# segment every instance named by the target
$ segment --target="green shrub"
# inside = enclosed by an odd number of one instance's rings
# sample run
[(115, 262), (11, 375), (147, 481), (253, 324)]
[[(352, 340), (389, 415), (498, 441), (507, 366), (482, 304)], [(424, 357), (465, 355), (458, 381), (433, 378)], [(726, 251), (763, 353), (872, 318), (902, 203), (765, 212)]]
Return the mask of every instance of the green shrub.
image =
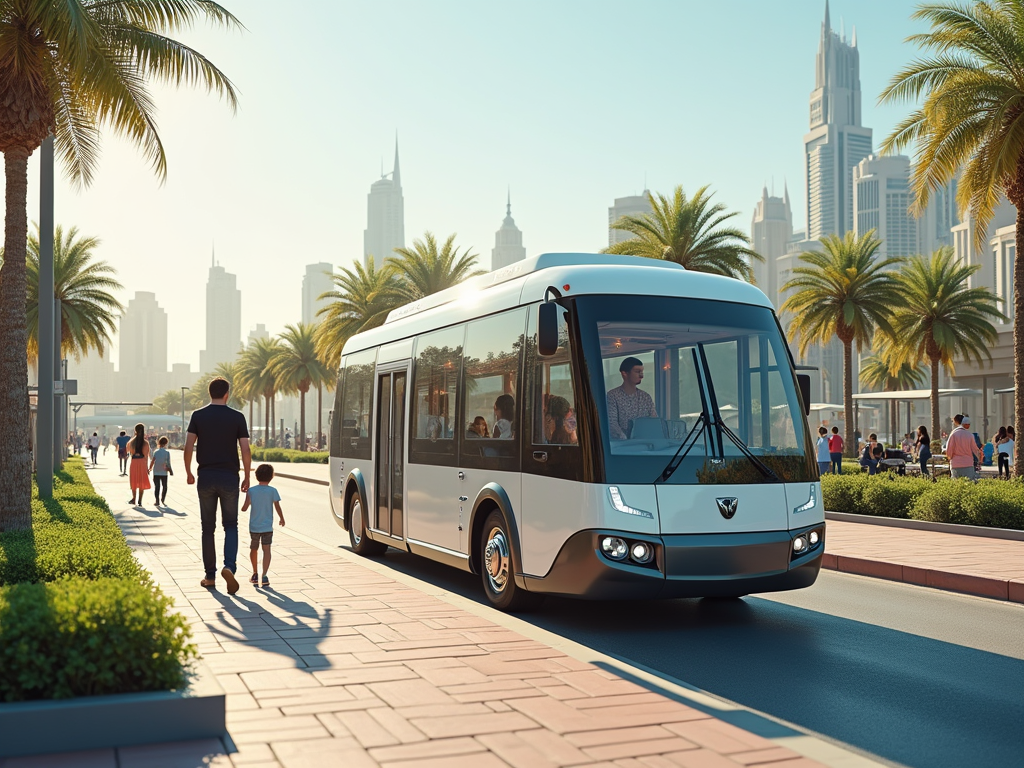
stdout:
[(826, 510), (836, 512), (862, 514), (864, 490), (867, 484), (868, 476), (864, 474), (843, 474), (841, 475), (826, 475), (821, 477), (823, 502)]
[(934, 486), (930, 480), (914, 477), (893, 475), (888, 472), (869, 478), (863, 487), (861, 514), (883, 516), (904, 519), (908, 518), (917, 498)]
[(313, 463), (320, 464), (328, 463), (329, 452), (309, 452), (292, 449), (274, 448), (253, 448), (252, 453), (253, 462)]
[(32, 528), (28, 530), (0, 532), (0, 585), (17, 583), (54, 581), (69, 576), (79, 576), (87, 578), (116, 577), (134, 579), (143, 577), (144, 572), (134, 556), (104, 499), (93, 490), (81, 462), (72, 461), (55, 477), (53, 498), (43, 502), (35, 492), (32, 501)]
[(975, 483), (964, 480), (943, 480), (934, 484), (933, 488), (918, 499), (911, 511), (912, 518), (921, 520), (1024, 530), (1024, 486), (1016, 482), (1011, 483), (994, 480), (985, 480)]
[(171, 612), (172, 602), (147, 580), (71, 578), (44, 584), (17, 584), (0, 588), (0, 702), (69, 698), (76, 696), (179, 689), (187, 682), (188, 664), (198, 655), (188, 625), (182, 615)]

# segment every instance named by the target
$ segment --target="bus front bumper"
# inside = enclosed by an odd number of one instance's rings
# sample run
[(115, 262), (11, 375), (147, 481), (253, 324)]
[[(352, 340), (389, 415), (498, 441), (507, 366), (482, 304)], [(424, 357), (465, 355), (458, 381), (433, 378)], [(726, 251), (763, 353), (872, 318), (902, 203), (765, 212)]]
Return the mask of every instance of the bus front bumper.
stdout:
[[(571, 596), (588, 599), (638, 599), (739, 596), (752, 593), (790, 590), (811, 586), (817, 578), (824, 550), (824, 522), (796, 530), (748, 533), (687, 534), (651, 536), (607, 530), (589, 530), (579, 532), (566, 541), (545, 577), (524, 576), (525, 588), (531, 592)], [(607, 535), (652, 544), (655, 549), (655, 558), (649, 565), (638, 565), (628, 560), (615, 561), (602, 552), (600, 542)], [(793, 540), (812, 531), (819, 531), (818, 543), (800, 556), (793, 556)]]

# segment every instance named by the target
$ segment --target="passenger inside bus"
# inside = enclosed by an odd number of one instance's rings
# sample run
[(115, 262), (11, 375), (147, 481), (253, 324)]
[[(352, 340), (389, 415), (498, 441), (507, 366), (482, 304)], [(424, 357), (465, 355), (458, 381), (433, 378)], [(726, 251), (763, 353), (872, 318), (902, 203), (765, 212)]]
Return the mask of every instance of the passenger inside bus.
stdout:
[(492, 432), (493, 437), (499, 439), (513, 439), (513, 423), (515, 411), (515, 401), (511, 394), (502, 394), (496, 399), (493, 407), (494, 417), (494, 426)]
[(550, 396), (548, 400), (548, 405), (544, 420), (544, 433), (547, 444), (566, 445), (571, 445), (577, 442), (575, 417), (568, 401), (560, 396)]
[(644, 373), (642, 361), (635, 357), (627, 357), (621, 362), (619, 370), (622, 377), (622, 385), (607, 391), (607, 403), (609, 426), (612, 439), (625, 440), (630, 437), (633, 420), (644, 417), (658, 418), (652, 396), (637, 387), (643, 381)]
[(471, 439), (488, 438), (490, 435), (486, 418), (482, 416), (476, 416), (467, 429), (466, 438)]

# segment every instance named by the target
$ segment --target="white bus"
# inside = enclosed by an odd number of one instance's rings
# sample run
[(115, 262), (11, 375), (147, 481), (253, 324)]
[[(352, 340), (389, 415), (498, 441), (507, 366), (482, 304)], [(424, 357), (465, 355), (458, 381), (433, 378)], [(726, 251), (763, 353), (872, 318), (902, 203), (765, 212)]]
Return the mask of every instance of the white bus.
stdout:
[(488, 600), (502, 610), (524, 609), (545, 594), (607, 599), (733, 596), (811, 586), (821, 566), (825, 527), (815, 452), (804, 411), (809, 378), (798, 376), (772, 306), (761, 290), (739, 280), (688, 271), (673, 262), (597, 254), (544, 254), (471, 280), (391, 312), (383, 326), (352, 337), (344, 347), (331, 426), (330, 489), (332, 513), (358, 554), (375, 555), (393, 546), (480, 575)]

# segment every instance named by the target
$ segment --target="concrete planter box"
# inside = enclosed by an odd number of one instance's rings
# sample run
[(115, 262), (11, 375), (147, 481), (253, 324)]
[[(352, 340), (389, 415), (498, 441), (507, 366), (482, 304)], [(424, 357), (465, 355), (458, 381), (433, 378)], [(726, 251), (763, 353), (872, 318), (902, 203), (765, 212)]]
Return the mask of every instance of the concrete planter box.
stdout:
[(225, 693), (210, 670), (200, 662), (188, 690), (180, 692), (154, 692), (84, 697), (72, 699), (10, 703), (0, 703), (0, 758), (187, 740), (224, 736), (226, 732), (225, 709)]

